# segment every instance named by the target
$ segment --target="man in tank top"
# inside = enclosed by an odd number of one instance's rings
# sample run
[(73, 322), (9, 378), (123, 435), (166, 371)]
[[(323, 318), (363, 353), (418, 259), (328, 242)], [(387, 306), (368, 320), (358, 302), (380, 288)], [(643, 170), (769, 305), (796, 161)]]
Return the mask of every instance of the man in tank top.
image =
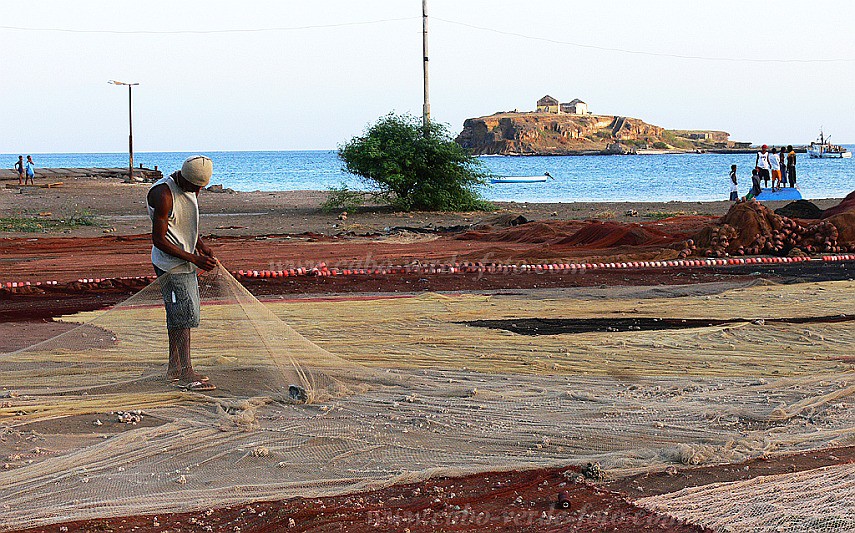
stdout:
[(155, 183), (147, 193), (147, 209), (152, 222), (152, 248), (151, 259), (159, 281), (167, 316), (167, 328), (169, 340), (168, 379), (189, 390), (198, 391), (208, 391), (216, 388), (206, 377), (198, 374), (193, 369), (190, 352), (190, 329), (198, 327), (200, 319), (200, 298), (196, 270), (200, 268), (206, 271), (214, 270), (218, 264), (211, 251), (202, 241), (199, 235), (199, 213), (197, 199), (199, 191), (208, 184), (212, 175), (212, 161), (204, 156), (192, 156), (184, 161), (181, 169)]
[(768, 151), (768, 146), (764, 144), (761, 148), (761, 151), (757, 153), (756, 158), (755, 167), (758, 171), (758, 174), (761, 180), (768, 186), (770, 178), (770, 164)]

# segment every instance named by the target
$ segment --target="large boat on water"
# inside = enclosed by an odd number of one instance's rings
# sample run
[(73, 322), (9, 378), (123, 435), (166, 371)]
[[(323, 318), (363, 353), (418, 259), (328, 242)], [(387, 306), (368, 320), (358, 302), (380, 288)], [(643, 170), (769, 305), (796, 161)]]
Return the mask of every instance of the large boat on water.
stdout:
[(849, 150), (839, 145), (834, 145), (830, 143), (830, 137), (826, 138), (821, 130), (818, 140), (810, 143), (807, 148), (808, 155), (812, 158), (851, 158), (852, 154)]

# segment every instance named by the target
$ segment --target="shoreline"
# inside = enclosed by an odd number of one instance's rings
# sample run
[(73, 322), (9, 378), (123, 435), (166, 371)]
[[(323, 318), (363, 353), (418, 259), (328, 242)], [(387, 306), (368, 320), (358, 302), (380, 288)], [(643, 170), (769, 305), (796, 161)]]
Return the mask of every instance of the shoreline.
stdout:
[[(348, 234), (357, 235), (386, 233), (392, 228), (415, 228), (426, 230), (474, 225), (505, 214), (521, 215), (530, 220), (596, 220), (629, 223), (654, 223), (669, 216), (723, 216), (733, 203), (724, 199), (716, 201), (640, 201), (494, 202), (496, 210), (480, 212), (395, 212), (384, 206), (365, 206), (340, 219), (343, 209), (325, 212), (320, 207), (327, 196), (327, 191), (300, 190), (294, 191), (216, 192), (206, 191), (200, 195), (201, 229), (204, 235), (243, 236), (313, 233), (328, 235)], [(78, 236), (121, 235), (139, 235), (151, 230), (144, 203), (145, 193), (150, 185), (146, 183), (128, 184), (119, 179), (76, 178), (57, 188), (0, 188), (0, 213), (17, 224), (31, 223), (33, 231), (22, 231), (6, 226), (0, 237)], [(822, 210), (839, 203), (840, 198), (810, 200)], [(783, 201), (766, 203), (774, 210), (790, 202)], [(73, 219), (83, 223), (62, 226), (59, 222)]]
[[(675, 149), (636, 149), (632, 152), (620, 153), (615, 153), (602, 150), (582, 150), (557, 153), (522, 153), (476, 154), (476, 157), (561, 157), (598, 156), (606, 156), (610, 157), (615, 156), (654, 155), (693, 155), (716, 154), (728, 155), (729, 154), (755, 154), (760, 150), (760, 146), (759, 147), (745, 148), (728, 149), (724, 148), (698, 149), (691, 150), (674, 148)], [(808, 151), (805, 146), (798, 146), (793, 149), (798, 154), (804, 154)]]

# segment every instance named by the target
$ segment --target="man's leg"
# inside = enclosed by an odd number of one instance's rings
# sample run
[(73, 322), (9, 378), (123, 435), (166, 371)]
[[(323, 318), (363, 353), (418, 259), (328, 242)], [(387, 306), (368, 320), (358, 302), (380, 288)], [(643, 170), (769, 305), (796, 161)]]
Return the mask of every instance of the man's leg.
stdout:
[(192, 377), (193, 373), (192, 364), (190, 358), (190, 329), (168, 329), (169, 345), (169, 355), (167, 375), (169, 378), (187, 380), (188, 376)]
[(200, 375), (195, 372), (191, 360), (191, 350), (190, 345), (191, 329), (199, 326), (200, 318), (200, 307), (198, 281), (195, 273), (185, 274), (167, 274), (156, 268), (161, 285), (161, 290), (166, 308), (169, 345), (169, 351), (167, 377), (171, 379), (176, 379), (185, 384), (192, 384), (196, 382), (204, 382), (194, 386), (191, 390), (214, 390), (214, 386), (209, 384), (207, 376)]
[(169, 343), (169, 356), (167, 373), (167, 377), (171, 379), (177, 379), (183, 382), (188, 382), (201, 381), (206, 382), (209, 380), (208, 376), (202, 375), (195, 372), (192, 365), (190, 347), (191, 329), (168, 329)]

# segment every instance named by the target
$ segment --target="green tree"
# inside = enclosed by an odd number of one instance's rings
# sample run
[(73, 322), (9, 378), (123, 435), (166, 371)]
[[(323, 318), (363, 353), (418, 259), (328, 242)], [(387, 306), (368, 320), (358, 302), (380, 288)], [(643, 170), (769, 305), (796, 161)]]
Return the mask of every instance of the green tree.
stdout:
[(391, 113), (382, 117), (361, 136), (354, 137), (339, 148), (339, 155), (347, 172), (360, 176), (377, 188), (379, 193), (394, 207), (401, 210), (454, 211), (490, 209), (490, 204), (480, 198), (476, 186), (486, 183), (489, 173), (484, 170), (481, 162), (450, 138), (446, 125), (430, 122), (427, 136), (419, 118)]

